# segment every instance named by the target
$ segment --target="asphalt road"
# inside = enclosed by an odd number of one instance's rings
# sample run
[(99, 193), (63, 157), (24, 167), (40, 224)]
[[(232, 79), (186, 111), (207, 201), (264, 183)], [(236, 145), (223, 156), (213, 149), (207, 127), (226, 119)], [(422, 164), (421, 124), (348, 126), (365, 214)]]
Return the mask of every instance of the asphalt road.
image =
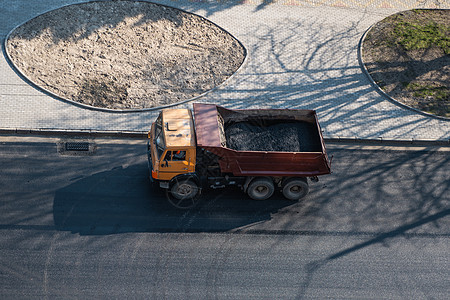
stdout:
[(65, 139), (34, 137), (0, 137), (0, 298), (125, 298), (168, 299), (352, 299), (448, 299), (450, 295), (450, 217), (450, 151), (438, 151), (434, 148), (410, 149), (329, 145), (329, 154), (333, 156), (333, 173), (310, 185), (310, 194), (300, 203), (290, 203), (277, 194), (270, 200), (259, 202), (249, 200), (239, 190), (211, 191), (204, 194), (205, 202), (197, 209), (185, 212), (172, 209), (165, 201), (163, 193), (148, 186), (145, 141), (97, 139), (92, 141), (93, 153), (75, 155), (59, 151), (58, 144)]

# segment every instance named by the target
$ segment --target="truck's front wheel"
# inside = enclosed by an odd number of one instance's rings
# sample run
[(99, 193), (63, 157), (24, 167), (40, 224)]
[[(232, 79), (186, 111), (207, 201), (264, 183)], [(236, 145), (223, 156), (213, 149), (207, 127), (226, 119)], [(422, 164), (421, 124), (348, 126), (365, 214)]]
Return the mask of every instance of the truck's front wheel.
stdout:
[(308, 194), (309, 190), (309, 187), (306, 178), (289, 178), (283, 183), (283, 187), (282, 192), (285, 198), (296, 201), (304, 197)]
[(199, 200), (198, 194), (200, 190), (198, 186), (193, 180), (189, 179), (182, 179), (176, 181), (167, 191), (167, 197), (169, 202), (175, 207), (181, 209), (189, 209), (194, 207), (198, 204)]
[(271, 197), (274, 191), (275, 190), (273, 181), (269, 178), (262, 177), (264, 178), (257, 178), (252, 181), (248, 187), (247, 192), (250, 198), (254, 199), (255, 200), (265, 200)]

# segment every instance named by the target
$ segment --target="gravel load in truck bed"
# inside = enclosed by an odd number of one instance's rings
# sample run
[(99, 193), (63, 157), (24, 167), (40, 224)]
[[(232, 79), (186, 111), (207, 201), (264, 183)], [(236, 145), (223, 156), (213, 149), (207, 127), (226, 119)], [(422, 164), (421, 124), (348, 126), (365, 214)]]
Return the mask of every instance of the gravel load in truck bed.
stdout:
[(320, 139), (316, 127), (312, 124), (305, 122), (299, 122), (277, 123), (265, 126), (255, 124), (254, 122), (236, 122), (225, 127), (225, 132), (227, 147), (239, 151), (266, 151), (289, 152), (321, 152)]

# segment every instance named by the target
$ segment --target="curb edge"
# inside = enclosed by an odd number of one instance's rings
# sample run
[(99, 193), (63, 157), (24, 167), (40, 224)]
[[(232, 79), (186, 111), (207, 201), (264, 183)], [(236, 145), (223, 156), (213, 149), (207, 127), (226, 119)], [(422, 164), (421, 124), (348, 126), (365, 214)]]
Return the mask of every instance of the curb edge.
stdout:
[[(84, 130), (74, 130), (48, 129), (15, 128), (0, 128), (0, 135), (28, 135), (51, 136), (63, 135), (66, 136), (77, 136), (100, 137), (114, 138), (117, 137), (126, 138), (145, 139), (147, 136), (147, 132), (139, 131), (116, 131)], [(392, 139), (376, 138), (378, 139), (370, 138), (348, 137), (332, 136), (323, 136), (326, 143), (340, 143), (363, 144), (379, 144), (402, 145), (412, 145), (416, 146), (421, 145), (425, 146), (430, 145), (450, 146), (450, 139), (446, 140), (407, 139)]]

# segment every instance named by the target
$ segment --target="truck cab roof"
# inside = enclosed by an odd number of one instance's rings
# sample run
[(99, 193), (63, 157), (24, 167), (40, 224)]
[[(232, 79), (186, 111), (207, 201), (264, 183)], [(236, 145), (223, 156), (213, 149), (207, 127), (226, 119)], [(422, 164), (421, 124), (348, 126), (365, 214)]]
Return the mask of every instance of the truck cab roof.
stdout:
[(188, 109), (166, 109), (162, 111), (162, 122), (166, 147), (196, 147), (194, 127), (191, 111)]

